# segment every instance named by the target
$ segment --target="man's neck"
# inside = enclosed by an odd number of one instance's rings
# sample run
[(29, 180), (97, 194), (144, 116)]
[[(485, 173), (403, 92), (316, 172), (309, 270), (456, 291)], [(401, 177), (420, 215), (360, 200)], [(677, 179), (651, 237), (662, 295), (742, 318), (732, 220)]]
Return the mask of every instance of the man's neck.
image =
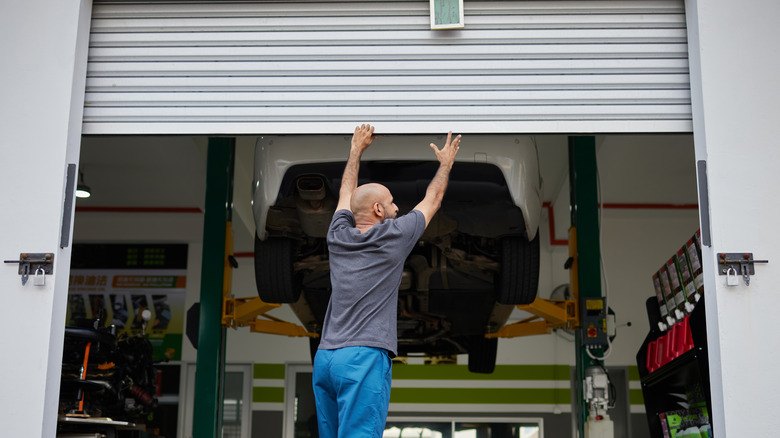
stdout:
[(375, 224), (381, 222), (381, 221), (374, 217), (367, 217), (364, 215), (360, 215), (355, 217), (355, 226), (360, 232), (362, 234), (366, 232), (372, 228)]
[(362, 234), (366, 232), (372, 228), (377, 222), (372, 223), (364, 222), (362, 223), (358, 223), (357, 222), (356, 227), (360, 232)]

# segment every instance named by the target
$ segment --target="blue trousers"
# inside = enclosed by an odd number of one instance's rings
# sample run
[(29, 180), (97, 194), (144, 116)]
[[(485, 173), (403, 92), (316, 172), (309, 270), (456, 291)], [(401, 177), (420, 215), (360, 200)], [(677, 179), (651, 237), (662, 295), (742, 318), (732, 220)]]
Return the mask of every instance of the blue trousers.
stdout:
[(334, 350), (318, 350), (314, 359), (313, 374), (313, 383), (320, 438), (381, 438), (385, 426), (389, 404), (391, 381), (391, 360), (386, 350), (369, 347), (346, 347)]

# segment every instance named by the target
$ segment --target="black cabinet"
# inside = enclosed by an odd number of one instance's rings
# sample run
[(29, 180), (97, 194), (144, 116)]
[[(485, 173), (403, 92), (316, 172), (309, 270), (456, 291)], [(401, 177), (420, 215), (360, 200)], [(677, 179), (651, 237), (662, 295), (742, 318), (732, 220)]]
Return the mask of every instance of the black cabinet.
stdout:
[[(665, 412), (682, 409), (692, 393), (706, 400), (707, 411), (711, 413), (711, 400), (706, 333), (704, 301), (703, 296), (690, 315), (689, 324), (693, 342), (693, 348), (670, 360), (650, 373), (647, 368), (648, 345), (665, 334), (651, 324), (651, 329), (637, 355), (637, 361), (647, 417), (650, 429), (650, 435), (654, 438), (664, 438), (660, 415)], [(651, 316), (650, 321), (659, 320)]]

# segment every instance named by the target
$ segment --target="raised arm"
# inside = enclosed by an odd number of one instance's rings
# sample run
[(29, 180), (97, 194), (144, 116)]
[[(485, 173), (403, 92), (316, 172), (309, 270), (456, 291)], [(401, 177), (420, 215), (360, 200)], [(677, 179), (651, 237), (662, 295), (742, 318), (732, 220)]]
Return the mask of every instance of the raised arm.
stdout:
[(342, 178), (339, 194), (339, 198), (336, 210), (350, 209), (350, 203), (353, 192), (357, 188), (359, 164), (362, 154), (371, 144), (376, 137), (373, 135), (374, 127), (366, 124), (356, 127), (352, 138), (350, 151), (347, 163)]
[(436, 155), (440, 165), (435, 175), (429, 184), (424, 198), (415, 208), (423, 213), (425, 218), (427, 227), (434, 215), (439, 209), (448, 184), (450, 172), (459, 148), (461, 138), (460, 134), (453, 139), (451, 130), (447, 135), (447, 140), (443, 148), (440, 151), (435, 144), (431, 143), (430, 146)]

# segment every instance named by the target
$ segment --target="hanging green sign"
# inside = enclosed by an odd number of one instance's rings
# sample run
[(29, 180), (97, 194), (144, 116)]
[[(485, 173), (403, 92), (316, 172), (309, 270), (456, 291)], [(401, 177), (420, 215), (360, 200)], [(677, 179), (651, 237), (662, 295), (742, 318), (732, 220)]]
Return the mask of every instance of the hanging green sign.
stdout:
[(430, 0), (431, 29), (459, 29), (464, 28), (463, 0)]

